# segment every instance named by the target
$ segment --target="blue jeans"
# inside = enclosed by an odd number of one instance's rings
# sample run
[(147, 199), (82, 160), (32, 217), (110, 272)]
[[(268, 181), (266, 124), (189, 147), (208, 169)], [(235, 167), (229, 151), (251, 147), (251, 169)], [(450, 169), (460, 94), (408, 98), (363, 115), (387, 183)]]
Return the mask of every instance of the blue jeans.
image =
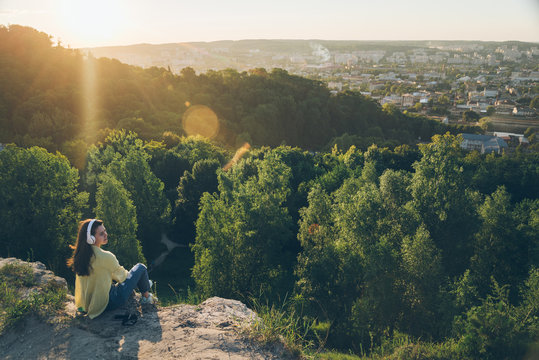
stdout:
[(109, 301), (106, 310), (113, 310), (123, 305), (129, 298), (136, 286), (142, 294), (150, 290), (149, 278), (146, 266), (140, 263), (138, 263), (130, 270), (125, 281), (121, 283), (112, 285), (109, 294)]

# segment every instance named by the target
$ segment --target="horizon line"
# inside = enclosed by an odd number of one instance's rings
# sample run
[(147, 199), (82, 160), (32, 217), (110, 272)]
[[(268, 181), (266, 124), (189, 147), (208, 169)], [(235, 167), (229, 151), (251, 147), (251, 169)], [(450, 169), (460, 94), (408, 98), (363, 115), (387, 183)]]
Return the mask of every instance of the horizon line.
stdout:
[(239, 39), (235, 40), (229, 39), (202, 41), (182, 41), (174, 42), (152, 43), (147, 42), (118, 45), (87, 46), (77, 47), (73, 47), (73, 49), (89, 49), (113, 47), (147, 46), (156, 46), (182, 44), (202, 43), (211, 44), (209, 43), (225, 42), (259, 41), (309, 41), (332, 42), (411, 42), (469, 42), (492, 43), (513, 43), (515, 42), (520, 43), (535, 44), (539, 45), (539, 41), (509, 40), (460, 40), (438, 39), (424, 39), (420, 40), (416, 39), (400, 40), (396, 39), (388, 40), (387, 39), (381, 40), (372, 40), (334, 39), (312, 39), (304, 38), (306, 39), (284, 38), (261, 38), (251, 39), (245, 38), (247, 39)]

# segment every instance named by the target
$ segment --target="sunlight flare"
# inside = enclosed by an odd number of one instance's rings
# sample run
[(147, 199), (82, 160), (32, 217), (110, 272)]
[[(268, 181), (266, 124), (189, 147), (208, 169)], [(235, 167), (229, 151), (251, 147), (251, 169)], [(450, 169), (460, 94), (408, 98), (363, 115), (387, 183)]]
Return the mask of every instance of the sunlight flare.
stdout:
[(127, 26), (126, 7), (124, 1), (119, 1), (95, 0), (90, 2), (86, 1), (62, 1), (62, 17), (67, 28), (76, 39), (80, 42), (89, 44), (102, 42), (113, 39)]
[(96, 137), (97, 127), (97, 108), (98, 104), (95, 63), (95, 58), (90, 55), (84, 58), (82, 76), (82, 98), (83, 130), (85, 139), (90, 143), (94, 141)]
[(194, 105), (196, 106), (189, 107), (183, 116), (182, 120), (183, 128), (187, 135), (193, 135), (191, 136), (199, 135), (211, 139), (218, 135), (219, 129), (219, 121), (215, 112), (208, 107), (203, 105)]
[(245, 153), (247, 153), (250, 148), (250, 144), (248, 143), (244, 143), (236, 152), (232, 159), (223, 167), (223, 170), (226, 171), (228, 170), (234, 165), (242, 158)]

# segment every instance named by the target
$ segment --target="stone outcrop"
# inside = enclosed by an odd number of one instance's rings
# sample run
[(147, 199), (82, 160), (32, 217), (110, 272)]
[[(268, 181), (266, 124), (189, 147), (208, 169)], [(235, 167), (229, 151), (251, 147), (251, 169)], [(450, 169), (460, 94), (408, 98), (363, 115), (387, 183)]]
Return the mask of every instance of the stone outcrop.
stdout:
[(38, 291), (43, 288), (48, 284), (52, 283), (57, 288), (62, 287), (67, 290), (67, 283), (65, 279), (57, 276), (51, 271), (46, 269), (46, 266), (42, 263), (38, 261), (36, 262), (26, 262), (16, 258), (0, 258), (0, 268), (1, 268), (8, 264), (13, 265), (25, 265), (30, 266), (33, 272), (34, 280), (34, 286), (19, 289), (22, 297), (26, 297), (30, 294)]
[[(257, 315), (244, 304), (239, 301), (214, 297), (210, 298), (198, 305), (179, 304), (167, 307), (146, 306), (140, 307), (136, 297), (125, 307), (112, 312), (107, 312), (92, 320), (76, 314), (72, 296), (68, 296), (63, 316), (56, 316), (54, 321), (43, 321), (33, 317), (28, 318), (23, 326), (13, 329), (0, 336), (0, 347), (3, 359), (31, 359), (44, 358), (67, 359), (161, 359), (276, 359), (287, 358), (282, 346), (263, 347), (242, 335), (244, 330), (258, 319)], [(47, 270), (43, 263), (29, 263), (34, 272), (35, 288), (42, 286), (52, 281), (67, 287), (66, 281)], [(122, 315), (127, 312), (137, 314), (137, 322), (131, 326), (123, 326), (121, 320), (116, 320), (117, 315)], [(25, 263), (15, 259), (0, 259), (0, 267), (7, 263)]]

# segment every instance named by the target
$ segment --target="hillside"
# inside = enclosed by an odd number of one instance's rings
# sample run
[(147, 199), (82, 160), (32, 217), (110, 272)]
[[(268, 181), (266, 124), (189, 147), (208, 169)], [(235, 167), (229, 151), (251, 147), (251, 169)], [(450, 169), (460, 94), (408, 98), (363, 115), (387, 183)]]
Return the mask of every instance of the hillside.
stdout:
[[(39, 359), (43, 358), (66, 359), (132, 359), (136, 358), (151, 359), (270, 359), (282, 358), (282, 348), (278, 347), (264, 349), (251, 342), (243, 334), (252, 322), (257, 321), (257, 315), (239, 301), (213, 297), (196, 306), (183, 304), (166, 307), (152, 306), (138, 307), (136, 301), (129, 302), (127, 307), (105, 313), (93, 320), (78, 316), (77, 318), (72, 296), (68, 294), (63, 308), (45, 317), (29, 316), (16, 327), (5, 331), (0, 337), (0, 345), (3, 359)], [(0, 259), (0, 270), (7, 264), (27, 265), (31, 266), (35, 282), (31, 287), (35, 292), (52, 282), (66, 286), (65, 280), (55, 276), (40, 262), (28, 263), (12, 258)], [(113, 319), (117, 315), (124, 315), (126, 311), (137, 314), (138, 320), (133, 326), (122, 326), (122, 321)], [(19, 292), (24, 295), (29, 288), (21, 287)]]
[(157, 44), (140, 44), (86, 48), (80, 50), (86, 53), (90, 53), (97, 57), (114, 58), (129, 64), (145, 67), (155, 66), (162, 67), (168, 67), (179, 73), (181, 69), (188, 66), (202, 72), (212, 69), (222, 69), (231, 68), (239, 71), (262, 67), (269, 68), (287, 68), (299, 70), (303, 70), (307, 67), (314, 67), (321, 66), (326, 67), (335, 65), (334, 58), (344, 54), (360, 54), (364, 52), (376, 52), (388, 56), (395, 52), (405, 52), (422, 51), (426, 53), (434, 53), (442, 50), (451, 52), (456, 48), (473, 48), (492, 51), (501, 46), (518, 46), (524, 49), (529, 49), (537, 45), (533, 43), (517, 42), (453, 41), (355, 41), (307, 39), (303, 40), (269, 39), (259, 39), (257, 40), (239, 40), (235, 41), (227, 40), (208, 42), (192, 42)]
[[(21, 26), (0, 27), (0, 79), (0, 140), (0, 257), (38, 260), (73, 284), (73, 272), (65, 266), (77, 233), (81, 234), (84, 219), (101, 219), (110, 237), (106, 247), (126, 269), (137, 263), (147, 263), (151, 278), (159, 284), (158, 298), (166, 305), (182, 297), (196, 303), (215, 296), (241, 301), (257, 312), (267, 326), (277, 314), (284, 323), (286, 344), (340, 351), (376, 359), (393, 352), (397, 358), (403, 344), (422, 346), (424, 359), (521, 359), (539, 343), (539, 153), (520, 145), (499, 155), (464, 150), (462, 137), (453, 135), (466, 130), (402, 111), (388, 103), (381, 106), (355, 90), (332, 94), (323, 83), (290, 74), (283, 70), (213, 71), (201, 75), (188, 68), (179, 75), (162, 68), (143, 69), (114, 60), (86, 57), (76, 51), (52, 45), (47, 35)], [(63, 307), (65, 286), (48, 288), (39, 297), (21, 298), (11, 280), (24, 285), (16, 277), (0, 285), (1, 314), (10, 323), (31, 311), (44, 318)], [(207, 137), (195, 136), (197, 122)], [(33, 283), (33, 274), (28, 272), (25, 281)]]
[[(162, 140), (164, 131), (180, 135), (203, 134), (224, 145), (235, 148), (246, 142), (254, 146), (277, 146), (283, 144), (317, 150), (342, 142), (342, 136), (346, 137), (346, 148), (352, 145), (364, 149), (374, 143), (394, 147), (401, 144), (416, 145), (418, 138), (426, 139), (449, 130), (457, 133), (461, 131), (423, 117), (405, 115), (392, 108), (382, 109), (379, 104), (357, 92), (351, 91), (332, 96), (327, 86), (317, 81), (290, 74), (282, 69), (265, 70), (252, 66), (249, 71), (240, 72), (230, 69), (199, 74), (187, 66), (178, 76), (165, 67), (142, 68), (125, 64), (113, 59), (85, 56), (82, 52), (53, 45), (49, 35), (27, 27), (13, 25), (0, 28), (0, 106), (0, 143), (15, 143), (21, 146), (39, 145), (53, 152), (59, 150), (68, 156), (87, 145), (103, 140), (110, 129), (122, 129), (134, 131), (144, 140)], [(208, 134), (188, 126), (189, 119), (194, 119), (213, 130)]]

